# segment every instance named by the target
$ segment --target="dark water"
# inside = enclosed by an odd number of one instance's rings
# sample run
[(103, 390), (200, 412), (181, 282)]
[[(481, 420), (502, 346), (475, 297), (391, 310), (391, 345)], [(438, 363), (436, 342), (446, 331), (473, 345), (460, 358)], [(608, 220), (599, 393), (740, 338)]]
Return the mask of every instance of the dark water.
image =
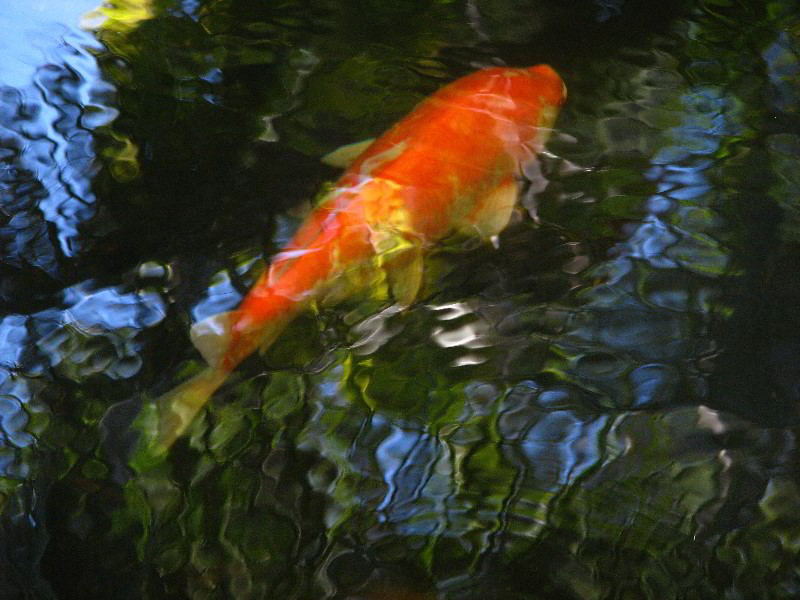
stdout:
[[(287, 598), (764, 599), (800, 597), (800, 167), (800, 3), (793, 1), (715, 0), (656, 3), (616, 0), (531, 1), (359, 0), (282, 1), (116, 0), (97, 13), (91, 0), (5, 0), (0, 7), (0, 547), (0, 598)], [(570, 91), (538, 180), (499, 246), (443, 246), (428, 258), (422, 300), (399, 313), (380, 300), (356, 301), (299, 318), (270, 351), (242, 365), (166, 458), (145, 465), (130, 459), (129, 418), (201, 362), (187, 338), (189, 323), (236, 305), (324, 184), (338, 176), (317, 159), (331, 148), (378, 134), (439, 86), (484, 64), (550, 64), (562, 74)]]

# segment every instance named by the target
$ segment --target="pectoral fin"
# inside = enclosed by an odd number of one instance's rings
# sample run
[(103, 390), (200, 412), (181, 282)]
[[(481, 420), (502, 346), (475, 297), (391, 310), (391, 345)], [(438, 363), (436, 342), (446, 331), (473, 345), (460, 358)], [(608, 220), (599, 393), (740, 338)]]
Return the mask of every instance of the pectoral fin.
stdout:
[(342, 168), (346, 168), (374, 142), (375, 138), (371, 138), (366, 140), (346, 145), (339, 148), (323, 156), (321, 160), (323, 163), (333, 167)]
[(402, 253), (387, 264), (387, 274), (392, 294), (396, 302), (403, 306), (408, 306), (413, 303), (421, 287), (423, 278), (423, 261), (421, 248), (417, 246)]
[(415, 240), (410, 240), (398, 232), (388, 229), (373, 231), (371, 240), (377, 256), (379, 265), (385, 272), (392, 295), (397, 303), (404, 306), (412, 304), (416, 297), (421, 286), (423, 277), (423, 257), (421, 244)]
[(471, 224), (481, 237), (489, 239), (498, 234), (508, 225), (516, 203), (518, 194), (518, 187), (515, 179), (510, 179), (491, 190), (476, 203), (477, 207)]

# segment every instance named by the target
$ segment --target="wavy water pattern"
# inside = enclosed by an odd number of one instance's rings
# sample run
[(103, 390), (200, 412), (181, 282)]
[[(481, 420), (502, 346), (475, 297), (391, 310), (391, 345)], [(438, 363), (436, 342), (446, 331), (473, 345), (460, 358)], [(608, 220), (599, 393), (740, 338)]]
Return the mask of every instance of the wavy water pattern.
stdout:
[[(35, 40), (39, 55), (9, 53), (5, 59), (7, 76), (0, 80), (3, 101), (0, 116), (0, 142), (4, 148), (2, 210), (6, 217), (0, 236), (4, 243), (3, 261), (6, 266), (16, 269), (35, 268), (55, 278), (63, 276), (64, 263), (80, 253), (84, 244), (78, 231), (79, 225), (93, 217), (97, 209), (91, 182), (98, 169), (93, 132), (108, 126), (119, 115), (114, 105), (114, 87), (104, 79), (93, 53), (103, 50), (95, 39), (77, 29), (61, 26), (58, 32), (49, 31), (51, 21), (46, 18), (39, 22), (23, 20), (28, 14), (21, 3), (13, 1), (6, 29), (27, 40)], [(29, 45), (12, 39), (8, 45), (15, 49)]]
[[(2, 9), (0, 136), (0, 590), (26, 598), (249, 598), (406, 599), (797, 598), (800, 588), (797, 569), (800, 399), (799, 206), (800, 141), (797, 124), (800, 25), (797, 1), (564, 2), (326, 0), (317, 4), (118, 0), (96, 7), (63, 0), (51, 15), (17, 0)], [(420, 297), (409, 308), (391, 304), (384, 281), (336, 306), (317, 305), (297, 318), (269, 351), (243, 362), (167, 454), (152, 455), (144, 444), (161, 394), (204, 368), (187, 335), (191, 324), (236, 306), (338, 174), (317, 160), (336, 146), (375, 136), (436, 88), (481, 65), (552, 63), (568, 84), (569, 96), (541, 162), (529, 167), (519, 209), (495, 245), (456, 238), (430, 250)]]

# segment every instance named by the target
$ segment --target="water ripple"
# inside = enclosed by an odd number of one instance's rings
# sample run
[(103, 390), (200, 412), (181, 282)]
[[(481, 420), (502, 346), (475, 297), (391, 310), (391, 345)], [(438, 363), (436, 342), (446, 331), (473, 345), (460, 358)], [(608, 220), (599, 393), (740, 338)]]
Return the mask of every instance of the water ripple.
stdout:
[[(119, 0), (93, 13), (91, 37), (70, 27), (10, 29), (0, 64), (15, 64), (0, 86), (0, 297), (7, 306), (0, 317), (0, 501), (15, 589), (77, 597), (107, 589), (119, 598), (196, 596), (357, 598), (418, 597), (588, 598), (797, 597), (798, 384), (798, 257), (797, 12), (793, 2), (692, 2), (684, 16), (650, 26), (635, 3), (591, 1), (568, 10), (555, 2), (483, 2), (447, 3), (414, 0), (393, 8), (377, 0), (308, 6)], [(179, 373), (199, 368), (185, 332), (189, 323), (234, 306), (296, 223), (281, 203), (307, 203), (330, 172), (316, 166), (316, 155), (384, 128), (425, 93), (491, 55), (511, 64), (553, 61), (568, 80), (570, 94), (553, 137), (523, 201), (533, 220), (520, 213), (494, 246), (454, 242), (431, 251), (420, 301), (404, 309), (375, 298), (317, 310), (294, 323), (270, 354), (243, 363), (167, 457), (129, 455), (130, 420)], [(101, 270), (104, 244), (119, 245)]]

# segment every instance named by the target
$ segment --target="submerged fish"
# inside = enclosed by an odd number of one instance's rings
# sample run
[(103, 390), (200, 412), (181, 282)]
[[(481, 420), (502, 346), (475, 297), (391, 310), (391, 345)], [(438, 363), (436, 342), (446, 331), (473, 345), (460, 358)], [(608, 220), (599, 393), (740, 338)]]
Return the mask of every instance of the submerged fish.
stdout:
[(326, 156), (328, 163), (350, 166), (237, 308), (193, 325), (190, 336), (209, 366), (161, 398), (156, 448), (166, 450), (235, 367), (258, 348), (271, 344), (295, 315), (314, 302), (334, 302), (368, 286), (376, 272), (384, 274), (396, 302), (404, 306), (412, 303), (422, 282), (422, 254), (434, 242), (456, 233), (492, 238), (507, 226), (517, 199), (519, 182), (527, 165), (533, 162), (545, 143), (566, 95), (566, 87), (553, 69), (544, 65), (524, 69), (492, 68), (478, 71), (441, 88), (377, 140), (354, 144)]

